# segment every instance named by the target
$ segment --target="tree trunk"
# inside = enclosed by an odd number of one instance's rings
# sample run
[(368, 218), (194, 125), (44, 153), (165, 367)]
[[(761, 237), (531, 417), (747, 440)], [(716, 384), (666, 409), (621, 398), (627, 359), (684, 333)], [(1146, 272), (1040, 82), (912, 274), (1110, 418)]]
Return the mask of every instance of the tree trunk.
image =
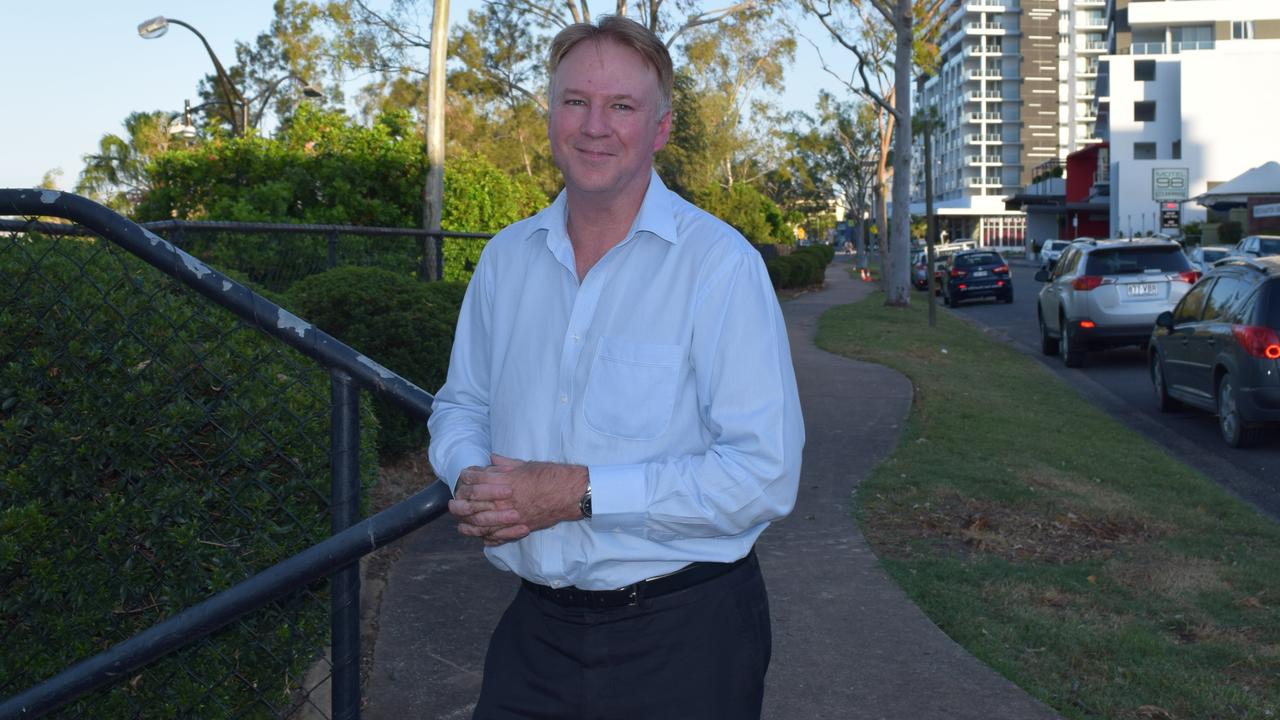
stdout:
[(894, 113), (896, 120), (895, 124), (892, 191), (893, 215), (884, 271), (887, 305), (905, 307), (910, 303), (909, 287), (910, 221), (910, 169), (912, 153), (911, 122), (911, 90), (913, 35), (912, 0), (897, 0), (894, 24), (896, 32)]
[(926, 232), (926, 282), (928, 306), (928, 318), (930, 327), (936, 327), (936, 302), (933, 292), (934, 283), (933, 278), (933, 270), (935, 259), (934, 247), (935, 229), (936, 224), (934, 215), (933, 192), (932, 136), (934, 117), (930, 113), (924, 124), (925, 129), (924, 138), (924, 158), (925, 166), (924, 171), (927, 227)]
[[(428, 81), (428, 97), (426, 143), (428, 167), (426, 180), (423, 190), (423, 228), (438, 233), (441, 229), (445, 143), (445, 89), (449, 0), (434, 0)], [(443, 238), (439, 234), (426, 238), (423, 256), (425, 266), (420, 274), (424, 279), (439, 280), (443, 273)]]

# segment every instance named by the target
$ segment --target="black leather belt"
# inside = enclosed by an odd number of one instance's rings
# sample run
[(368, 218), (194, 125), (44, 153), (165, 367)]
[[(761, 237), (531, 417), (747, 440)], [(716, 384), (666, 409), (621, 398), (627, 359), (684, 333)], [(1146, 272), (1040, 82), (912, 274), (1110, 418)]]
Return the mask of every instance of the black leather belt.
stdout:
[(595, 591), (585, 590), (572, 586), (561, 588), (553, 588), (526, 580), (521, 580), (524, 587), (547, 600), (566, 607), (603, 609), (636, 605), (641, 599), (660, 596), (684, 590), (719, 577), (755, 559), (754, 548), (746, 556), (732, 563), (695, 562), (673, 573), (642, 581), (613, 590)]

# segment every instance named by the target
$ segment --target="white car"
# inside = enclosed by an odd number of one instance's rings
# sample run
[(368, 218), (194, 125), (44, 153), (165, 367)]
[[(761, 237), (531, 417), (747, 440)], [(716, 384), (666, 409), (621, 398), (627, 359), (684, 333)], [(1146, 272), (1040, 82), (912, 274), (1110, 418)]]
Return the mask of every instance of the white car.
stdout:
[(1215, 263), (1231, 255), (1233, 248), (1226, 246), (1196, 246), (1187, 254), (1193, 266), (1203, 274), (1208, 272)]
[(1068, 240), (1050, 239), (1044, 242), (1041, 248), (1038, 259), (1041, 266), (1048, 269), (1058, 260), (1062, 253), (1072, 242)]

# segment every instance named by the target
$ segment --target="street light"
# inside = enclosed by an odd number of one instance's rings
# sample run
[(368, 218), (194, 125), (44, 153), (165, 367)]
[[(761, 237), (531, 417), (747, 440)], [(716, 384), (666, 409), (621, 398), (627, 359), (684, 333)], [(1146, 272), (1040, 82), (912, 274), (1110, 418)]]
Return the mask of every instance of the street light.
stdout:
[[(178, 25), (188, 29), (200, 39), (212, 60), (227, 105), (230, 111), (233, 134), (237, 136), (243, 136), (247, 130), (248, 120), (248, 104), (240, 93), (234, 86), (210, 45), (203, 35), (191, 25), (176, 19), (157, 16), (139, 24), (137, 30), (141, 38), (148, 39), (158, 38), (167, 33), (170, 24)], [(237, 110), (237, 100), (240, 105)]]
[(286, 80), (294, 80), (302, 85), (302, 94), (308, 98), (323, 98), (324, 94), (319, 88), (309, 83), (303, 78), (294, 74), (286, 74), (270, 82), (265, 91), (254, 98), (253, 102), (261, 101), (254, 117), (254, 126), (260, 126), (262, 117), (271, 98), (280, 84)]

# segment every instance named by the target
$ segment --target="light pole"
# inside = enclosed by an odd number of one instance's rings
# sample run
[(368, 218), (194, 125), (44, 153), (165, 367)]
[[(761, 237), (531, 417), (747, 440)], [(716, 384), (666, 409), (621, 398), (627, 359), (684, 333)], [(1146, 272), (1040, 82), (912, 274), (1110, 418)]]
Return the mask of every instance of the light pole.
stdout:
[(243, 96), (235, 87), (205, 37), (191, 25), (180, 20), (158, 16), (140, 23), (137, 29), (140, 36), (145, 39), (152, 39), (160, 37), (167, 33), (170, 24), (176, 24), (189, 30), (201, 40), (212, 61), (227, 105), (230, 111), (233, 134), (241, 137), (245, 134), (248, 124), (248, 105)]
[(324, 94), (320, 89), (309, 83), (303, 78), (294, 74), (286, 74), (270, 82), (266, 90), (254, 98), (254, 102), (261, 101), (254, 115), (254, 125), (260, 127), (263, 115), (271, 98), (281, 83), (287, 80), (294, 80), (301, 84), (303, 95), (308, 98), (323, 98)]

